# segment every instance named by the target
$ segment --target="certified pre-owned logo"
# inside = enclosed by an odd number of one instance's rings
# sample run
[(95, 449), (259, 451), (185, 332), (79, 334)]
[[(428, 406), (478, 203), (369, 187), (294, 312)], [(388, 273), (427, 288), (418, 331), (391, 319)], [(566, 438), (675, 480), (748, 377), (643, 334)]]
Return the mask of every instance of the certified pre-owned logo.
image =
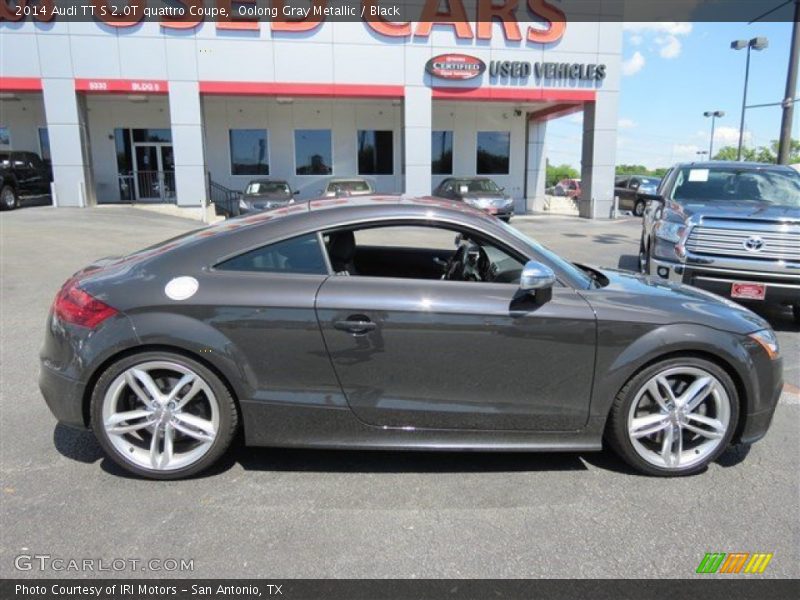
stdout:
[(747, 238), (743, 243), (745, 249), (751, 252), (760, 252), (765, 246), (765, 242), (760, 236), (754, 235)]
[(481, 60), (475, 57), (462, 54), (443, 54), (431, 58), (426, 64), (425, 70), (434, 77), (453, 80), (468, 80), (479, 76), (485, 71), (486, 67), (485, 63)]
[(715, 573), (724, 574), (737, 574), (741, 573), (750, 574), (759, 574), (764, 573), (773, 556), (773, 553), (752, 553), (742, 552), (728, 553), (718, 552), (716, 553), (706, 553), (704, 557), (697, 568), (696, 572), (703, 574), (711, 574)]

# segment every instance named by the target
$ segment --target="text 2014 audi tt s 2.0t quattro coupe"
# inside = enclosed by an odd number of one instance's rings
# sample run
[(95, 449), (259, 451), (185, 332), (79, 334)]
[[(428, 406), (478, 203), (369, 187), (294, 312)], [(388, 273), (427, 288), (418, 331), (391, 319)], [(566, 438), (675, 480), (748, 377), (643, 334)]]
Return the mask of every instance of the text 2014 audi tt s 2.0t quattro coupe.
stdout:
[(107, 453), (123, 467), (139, 475), (161, 479), (186, 477), (210, 466), (225, 452), (241, 425), (247, 445), (374, 449), (584, 451), (601, 449), (604, 440), (635, 468), (652, 475), (679, 475), (700, 471), (732, 442), (752, 442), (765, 436), (783, 383), (776, 336), (763, 318), (707, 292), (639, 275), (572, 265), (507, 225), (467, 205), (436, 200), (370, 197), (317, 200), (223, 222), (124, 257), (100, 261), (76, 274), (61, 288), (49, 316), (39, 385), (49, 406), (61, 423), (92, 429)]

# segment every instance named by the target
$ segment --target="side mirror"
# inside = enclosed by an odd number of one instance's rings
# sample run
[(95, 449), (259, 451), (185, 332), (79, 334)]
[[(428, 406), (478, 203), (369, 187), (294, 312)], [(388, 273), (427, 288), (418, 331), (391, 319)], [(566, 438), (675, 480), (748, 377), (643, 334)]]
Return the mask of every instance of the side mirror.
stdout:
[(549, 267), (536, 261), (529, 261), (525, 265), (520, 278), (520, 290), (527, 292), (535, 292), (539, 290), (552, 288), (556, 279), (553, 270)]

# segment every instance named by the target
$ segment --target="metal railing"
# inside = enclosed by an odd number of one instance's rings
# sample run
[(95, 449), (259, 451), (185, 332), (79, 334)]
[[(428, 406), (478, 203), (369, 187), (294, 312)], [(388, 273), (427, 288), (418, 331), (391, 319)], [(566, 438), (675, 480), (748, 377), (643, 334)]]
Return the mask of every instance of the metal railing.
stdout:
[(214, 204), (216, 214), (230, 217), (239, 215), (239, 201), (241, 197), (241, 192), (230, 189), (212, 180), (209, 173), (208, 179), (209, 201)]

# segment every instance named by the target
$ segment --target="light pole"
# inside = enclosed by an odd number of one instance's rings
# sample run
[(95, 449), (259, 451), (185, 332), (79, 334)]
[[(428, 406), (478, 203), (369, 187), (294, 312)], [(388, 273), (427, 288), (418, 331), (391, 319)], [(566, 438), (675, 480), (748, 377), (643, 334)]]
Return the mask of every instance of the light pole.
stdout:
[(725, 111), (707, 111), (703, 113), (705, 117), (711, 117), (711, 136), (708, 153), (709, 159), (713, 159), (713, 144), (715, 128), (715, 119), (720, 118), (725, 116)]
[(765, 37), (756, 37), (749, 40), (736, 40), (731, 43), (731, 48), (735, 50), (747, 49), (746, 67), (743, 98), (741, 116), (738, 148), (737, 155), (737, 160), (741, 160), (742, 153), (743, 135), (749, 76), (750, 60), (750, 56), (751, 48), (760, 51), (768, 47), (768, 39)]

